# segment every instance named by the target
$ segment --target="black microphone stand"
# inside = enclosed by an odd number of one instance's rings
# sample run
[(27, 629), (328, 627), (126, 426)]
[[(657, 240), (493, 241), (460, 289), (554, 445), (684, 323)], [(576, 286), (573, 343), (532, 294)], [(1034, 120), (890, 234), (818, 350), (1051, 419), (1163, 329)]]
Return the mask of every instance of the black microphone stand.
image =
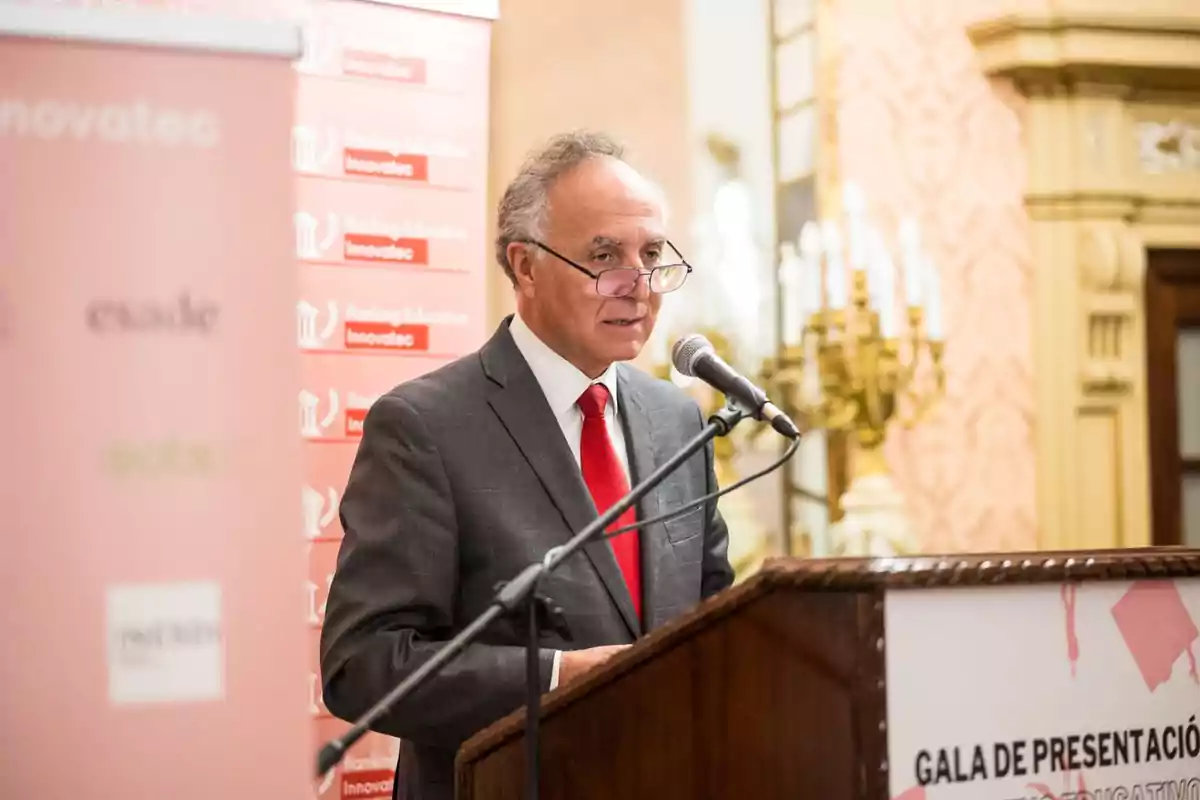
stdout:
[(656, 469), (625, 496), (561, 546), (551, 549), (542, 562), (530, 565), (511, 580), (498, 586), (496, 596), (486, 610), (373, 706), (341, 736), (325, 744), (317, 755), (317, 775), (318, 779), (339, 763), (350, 747), (369, 731), (372, 725), (439, 671), (478, 637), (494, 621), (505, 615), (519, 615), (527, 622), (526, 660), (527, 666), (526, 751), (526, 796), (532, 800), (539, 798), (540, 768), (539, 730), (541, 687), (538, 643), (542, 627), (553, 629), (569, 641), (570, 636), (561, 612), (538, 589), (541, 578), (578, 551), (591, 539), (603, 532), (624, 513), (715, 437), (727, 435), (749, 412), (731, 401), (711, 416), (702, 431), (686, 443), (681, 450)]

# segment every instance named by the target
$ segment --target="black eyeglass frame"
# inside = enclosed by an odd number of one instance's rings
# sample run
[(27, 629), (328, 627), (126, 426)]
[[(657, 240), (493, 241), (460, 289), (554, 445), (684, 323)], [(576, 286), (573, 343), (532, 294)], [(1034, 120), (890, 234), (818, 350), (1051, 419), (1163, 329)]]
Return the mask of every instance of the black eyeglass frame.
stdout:
[(636, 290), (637, 282), (633, 283), (628, 293), (624, 295), (602, 295), (599, 290), (599, 283), (601, 276), (608, 272), (619, 271), (627, 272), (635, 270), (638, 274), (638, 280), (645, 276), (652, 292), (653, 274), (659, 270), (674, 267), (682, 266), (686, 267), (684, 278), (678, 286), (668, 292), (654, 292), (658, 294), (665, 294), (676, 291), (685, 284), (689, 275), (693, 272), (693, 268), (680, 251), (668, 239), (662, 239), (680, 259), (678, 263), (666, 264), (647, 269), (628, 267), (613, 267), (601, 270), (595, 273), (573, 260), (561, 254), (538, 240), (528, 239), (519, 241), (523, 244), (535, 246), (541, 249), (592, 279), (596, 281), (597, 293), (602, 296), (619, 297), (627, 296)]

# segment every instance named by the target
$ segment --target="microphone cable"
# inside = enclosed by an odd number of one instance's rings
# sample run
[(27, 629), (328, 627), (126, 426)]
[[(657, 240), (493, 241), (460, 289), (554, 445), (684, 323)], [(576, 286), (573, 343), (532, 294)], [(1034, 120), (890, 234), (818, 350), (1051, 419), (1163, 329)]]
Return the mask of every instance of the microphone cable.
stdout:
[[(688, 503), (675, 510), (627, 525), (605, 533), (600, 539), (605, 540), (639, 528), (668, 521), (683, 515), (767, 475), (781, 467), (793, 457), (799, 446), (801, 439), (795, 438), (781, 456), (768, 466), (720, 490), (710, 493)], [(828, 504), (827, 499), (803, 489), (795, 489), (796, 493), (805, 499), (824, 505)]]

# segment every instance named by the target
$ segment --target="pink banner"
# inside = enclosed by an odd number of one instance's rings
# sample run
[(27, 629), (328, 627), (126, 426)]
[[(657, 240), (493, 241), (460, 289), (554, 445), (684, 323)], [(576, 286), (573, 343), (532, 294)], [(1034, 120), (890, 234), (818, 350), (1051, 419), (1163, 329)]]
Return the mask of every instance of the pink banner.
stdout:
[[(316, 647), (342, 532), (336, 511), (371, 403), (398, 383), (415, 378), (479, 347), (485, 336), (487, 105), (490, 24), (484, 20), (364, 3), (316, 3), (305, 14), (306, 56), (301, 64), (291, 156), (299, 184), (293, 240), (302, 285), (296, 307), (295, 341), (304, 358), (298, 414), (299, 433), (305, 445), (302, 530), (309, 544), (308, 619), (312, 632), (310, 709), (320, 743), (346, 730), (322, 705)], [(368, 734), (314, 790), (321, 800), (391, 796), (397, 742)]]
[(309, 606), (296, 577), (304, 575), (295, 497), (302, 476), (292, 408), (301, 372), (293, 332), (298, 283), (291, 246), (295, 188), (287, 157), (296, 79), (289, 63), (300, 40), (294, 29), (256, 43), (266, 26), (179, 20), (160, 14), (57, 11), (0, 5), (0, 290), (6, 312), (0, 349), (5, 386), (0, 434), (7, 547), (2, 565), (8, 612), (0, 623), (0, 698), (6, 734), (0, 762), (5, 796), (166, 797), (181, 799), (304, 797), (309, 791), (313, 739), (305, 723), (306, 672), (311, 634), (299, 617)]
[[(202, 26), (219, 17), (292, 20), (302, 29), (304, 55), (294, 66), (298, 79), (282, 96), (296, 105), (260, 130), (257, 155), (222, 153), (222, 163), (192, 159), (197, 146), (176, 150), (161, 172), (89, 156), (85, 178), (105, 191), (77, 192), (61, 208), (74, 209), (70, 231), (97, 206), (144, 220), (142, 234), (149, 240), (185, 241), (162, 274), (147, 273), (148, 252), (103, 258), (110, 272), (125, 263), (131, 295), (162, 288), (167, 305), (137, 312), (179, 319), (181, 327), (208, 325), (214, 317), (224, 351), (164, 347), (157, 351), (159, 372), (144, 374), (142, 388), (176, 374), (182, 396), (130, 413), (143, 421), (191, 413), (206, 435), (165, 437), (119, 448), (108, 458), (125, 473), (138, 473), (147, 463), (206, 473), (221, 462), (224, 476), (246, 479), (230, 488), (273, 506), (276, 515), (259, 532), (229, 512), (244, 500), (226, 498), (195, 518), (223, 536), (237, 536), (250, 561), (273, 552), (272, 576), (302, 556), (294, 543), (307, 540), (307, 581), (302, 561), (292, 573), (304, 590), (295, 597), (309, 631), (298, 656), (263, 659), (259, 675), (269, 681), (293, 662), (308, 674), (291, 711), (311, 715), (306, 755), (347, 728), (321, 704), (317, 647), (329, 583), (342, 533), (337, 508), (370, 405), (379, 395), (478, 347), (485, 337), (486, 203), (490, 19), (497, 12), (495, 0), (382, 3), (309, 2), (294, 0), (26, 0), (24, 6), (74, 5), (94, 18), (123, 15), (130, 6), (165, 8), (188, 26)], [(323, 800), (390, 796), (397, 742), (369, 734), (311, 792)], [(227, 233), (198, 242), (198, 222), (181, 234), (179, 222), (189, 215), (208, 224), (242, 214), (228, 229), (255, 241), (283, 242), (290, 271), (273, 268), (281, 256), (213, 260), (235, 244)], [(72, 381), (72, 402), (113, 415), (121, 396), (98, 400), (116, 378), (89, 384), (88, 375), (106, 363), (80, 350), (64, 361), (59, 390)], [(6, 308), (17, 295), (51, 306), (50, 291), (68, 291), (47, 273), (38, 295), (0, 275), (0, 358), (5, 358)], [(290, 748), (296, 728), (292, 725), (235, 726), (247, 750)], [(275, 113), (262, 86), (238, 72), (237, 89), (222, 100), (248, 113)], [(253, 367), (284, 335), (289, 352), (270, 351), (276, 368), (301, 360), (298, 376), (281, 399), (272, 369)], [(105, 253), (99, 222), (73, 242), (77, 271), (96, 263), (90, 253)], [(261, 473), (237, 473), (223, 447), (254, 447)], [(135, 93), (150, 75), (140, 66), (124, 61), (110, 68)], [(160, 184), (190, 193), (177, 204), (169, 187), (148, 210), (143, 195), (126, 207), (120, 192), (156, 192)], [(294, 187), (291, 197), (266, 196), (290, 154)], [(238, 269), (246, 290), (236, 297), (219, 296), (215, 288)], [(29, 415), (51, 385), (41, 384), (6, 421)], [(230, 302), (261, 304), (253, 319), (228, 318)], [(225, 386), (214, 374), (244, 390), (221, 403), (205, 399)], [(103, 306), (95, 312), (102, 328), (128, 312)], [(178, 135), (202, 139), (210, 134), (202, 117)], [(260, 608), (237, 624), (270, 631)], [(177, 568), (184, 573), (200, 567), (183, 547)], [(94, 420), (90, 412), (69, 421), (71, 436)], [(211, 58), (223, 78), (241, 62)], [(62, 221), (35, 234), (58, 243)], [(29, 450), (42, 429), (28, 425), (21, 432)], [(17, 320), (22, 337), (30, 329), (23, 298)], [(23, 351), (26, 365), (48, 357), (44, 349)], [(210, 798), (250, 795), (242, 788), (206, 793)], [(162, 510), (190, 508), (186, 497), (172, 497)], [(102, 86), (101, 74), (82, 69), (90, 85)], [(287, 427), (288, 444), (277, 447), (280, 426)], [(290, 125), (290, 140), (278, 137), (278, 125)], [(19, 263), (0, 251), (0, 268)], [(307, 780), (312, 759), (307, 757), (299, 774)], [(287, 207), (281, 240), (279, 209)], [(274, 790), (260, 796), (297, 796)], [(172, 92), (165, 78), (153, 85)], [(61, 181), (58, 193), (78, 184)], [(294, 609), (275, 618), (294, 620)]]

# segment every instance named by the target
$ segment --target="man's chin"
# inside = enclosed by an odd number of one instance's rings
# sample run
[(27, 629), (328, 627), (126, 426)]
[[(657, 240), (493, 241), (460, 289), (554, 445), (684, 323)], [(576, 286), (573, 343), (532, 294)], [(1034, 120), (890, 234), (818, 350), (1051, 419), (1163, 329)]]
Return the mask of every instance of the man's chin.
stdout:
[(604, 326), (596, 340), (598, 352), (603, 354), (605, 360), (609, 362), (630, 361), (638, 358), (648, 341), (650, 326), (641, 323), (625, 327), (617, 328), (610, 326)]
[(613, 344), (606, 348), (607, 359), (613, 362), (628, 361), (634, 360), (639, 356), (645, 345), (645, 341), (632, 341)]

